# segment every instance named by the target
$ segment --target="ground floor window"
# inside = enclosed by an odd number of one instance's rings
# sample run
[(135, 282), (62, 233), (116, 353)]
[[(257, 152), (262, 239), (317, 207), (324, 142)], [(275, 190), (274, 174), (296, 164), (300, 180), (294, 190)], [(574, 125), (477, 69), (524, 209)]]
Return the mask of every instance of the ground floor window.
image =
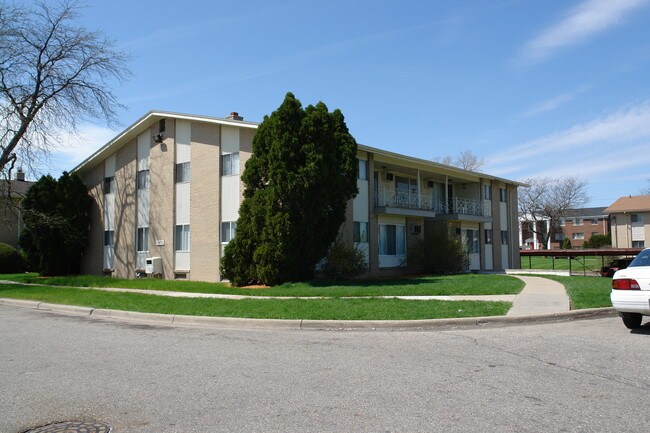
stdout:
[(645, 248), (645, 242), (643, 241), (632, 241), (632, 248)]
[(379, 227), (379, 255), (390, 255), (397, 256), (406, 254), (406, 225), (380, 224)]
[(225, 221), (221, 223), (221, 241), (224, 245), (228, 243), (234, 238), (236, 230), (237, 222), (235, 221)]
[(104, 233), (104, 246), (114, 246), (114, 230), (105, 230)]
[(139, 252), (145, 252), (149, 251), (148, 244), (148, 239), (149, 227), (141, 227), (137, 229), (136, 250)]
[(466, 232), (466, 241), (468, 253), (472, 254), (476, 253), (480, 253), (479, 230), (467, 229)]
[(353, 242), (360, 243), (368, 242), (368, 236), (367, 232), (368, 228), (368, 222), (353, 222)]
[(190, 225), (176, 225), (175, 230), (175, 251), (189, 251), (190, 245)]
[(572, 239), (577, 240), (583, 240), (584, 238), (584, 234), (583, 232), (579, 232), (577, 233), (573, 233), (572, 235)]

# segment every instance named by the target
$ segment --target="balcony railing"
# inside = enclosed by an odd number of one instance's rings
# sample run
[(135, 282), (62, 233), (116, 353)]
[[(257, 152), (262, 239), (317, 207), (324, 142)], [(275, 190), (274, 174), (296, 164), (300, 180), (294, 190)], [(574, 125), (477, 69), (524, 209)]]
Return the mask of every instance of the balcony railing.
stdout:
[(437, 214), (456, 214), (486, 216), (490, 216), (490, 210), (489, 206), (484, 206), (483, 201), (468, 198), (456, 197), (450, 197), (448, 201), (444, 200), (433, 201), (430, 194), (418, 194), (413, 192), (397, 191), (392, 189), (382, 188), (375, 199), (375, 205), (381, 207), (392, 207), (396, 208), (424, 210), (435, 212)]

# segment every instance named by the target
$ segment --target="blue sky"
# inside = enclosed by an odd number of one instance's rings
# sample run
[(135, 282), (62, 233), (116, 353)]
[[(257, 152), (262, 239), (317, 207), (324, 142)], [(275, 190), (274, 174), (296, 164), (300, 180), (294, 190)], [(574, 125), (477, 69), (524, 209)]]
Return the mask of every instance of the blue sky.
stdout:
[(344, 112), (349, 129), (359, 143), (426, 159), (457, 154), (468, 148), (486, 160), (483, 172), (517, 180), (529, 177), (577, 175), (589, 182), (590, 206), (606, 206), (622, 195), (637, 194), (649, 185), (650, 145), (650, 0), (561, 0), (381, 1), (246, 1), (88, 0), (80, 21), (87, 27), (102, 31), (133, 56), (131, 80), (114, 88), (126, 109), (120, 112), (121, 127), (114, 131), (101, 124), (81, 126), (81, 136), (56, 151), (50, 165), (41, 168), (55, 175), (71, 168), (147, 111), (155, 109), (223, 117), (236, 110), (247, 120), (260, 121), (281, 103), (285, 93), (291, 91), (306, 105), (321, 101)]

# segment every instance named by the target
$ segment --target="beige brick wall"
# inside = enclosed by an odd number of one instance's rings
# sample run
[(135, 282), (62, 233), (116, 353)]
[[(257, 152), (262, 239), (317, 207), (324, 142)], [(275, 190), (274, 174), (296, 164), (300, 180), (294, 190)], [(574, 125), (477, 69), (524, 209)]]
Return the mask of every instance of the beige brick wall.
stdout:
[[(166, 123), (165, 140), (160, 144), (154, 144), (153, 139), (150, 155), (150, 210), (149, 243), (150, 257), (162, 257), (163, 279), (174, 279), (174, 260), (173, 241), (175, 220), (174, 219), (174, 207), (175, 123), (174, 119), (167, 118)], [(156, 122), (151, 127), (148, 133), (150, 137), (158, 133), (158, 123)], [(162, 246), (156, 245), (157, 240), (165, 242)]]
[(499, 189), (504, 186), (500, 183), (493, 181), (491, 182), (492, 190), (492, 196), (491, 200), (492, 210), (492, 221), (493, 241), (492, 245), (493, 251), (493, 269), (498, 270), (503, 269), (501, 250), (502, 245), (501, 242), (501, 232), (500, 217), (501, 213), (500, 200), (500, 194)]
[(220, 232), (220, 210), (219, 204), (220, 181), (220, 127), (217, 125), (193, 122), (191, 128), (191, 167), (190, 200), (190, 224), (191, 236), (190, 258), (191, 268), (190, 276), (192, 280), (211, 281), (219, 281)]
[(103, 238), (104, 224), (103, 219), (104, 197), (103, 189), (104, 171), (104, 164), (100, 163), (83, 175), (83, 180), (93, 201), (90, 211), (90, 221), (89, 243), (84, 252), (81, 261), (81, 270), (82, 274), (101, 275), (103, 272)]
[(135, 265), (136, 261), (135, 244), (136, 213), (137, 209), (136, 196), (137, 146), (135, 139), (122, 147), (116, 152), (115, 195), (115, 256), (113, 276), (120, 278), (132, 278), (135, 273)]

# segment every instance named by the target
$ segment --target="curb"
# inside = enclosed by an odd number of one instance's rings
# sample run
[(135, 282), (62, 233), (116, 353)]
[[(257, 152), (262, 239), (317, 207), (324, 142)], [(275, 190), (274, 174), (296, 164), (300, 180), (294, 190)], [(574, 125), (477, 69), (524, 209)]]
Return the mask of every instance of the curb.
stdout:
[(361, 320), (357, 321), (343, 320), (310, 320), (262, 319), (174, 315), (93, 308), (15, 299), (0, 298), (0, 305), (27, 308), (70, 316), (87, 316), (93, 319), (113, 320), (127, 322), (142, 322), (172, 326), (200, 326), (255, 329), (319, 330), (423, 330), (516, 325), (539, 323), (548, 323), (613, 316), (617, 314), (612, 307), (577, 310), (547, 314), (523, 316), (497, 316), (443, 319), (409, 320)]

